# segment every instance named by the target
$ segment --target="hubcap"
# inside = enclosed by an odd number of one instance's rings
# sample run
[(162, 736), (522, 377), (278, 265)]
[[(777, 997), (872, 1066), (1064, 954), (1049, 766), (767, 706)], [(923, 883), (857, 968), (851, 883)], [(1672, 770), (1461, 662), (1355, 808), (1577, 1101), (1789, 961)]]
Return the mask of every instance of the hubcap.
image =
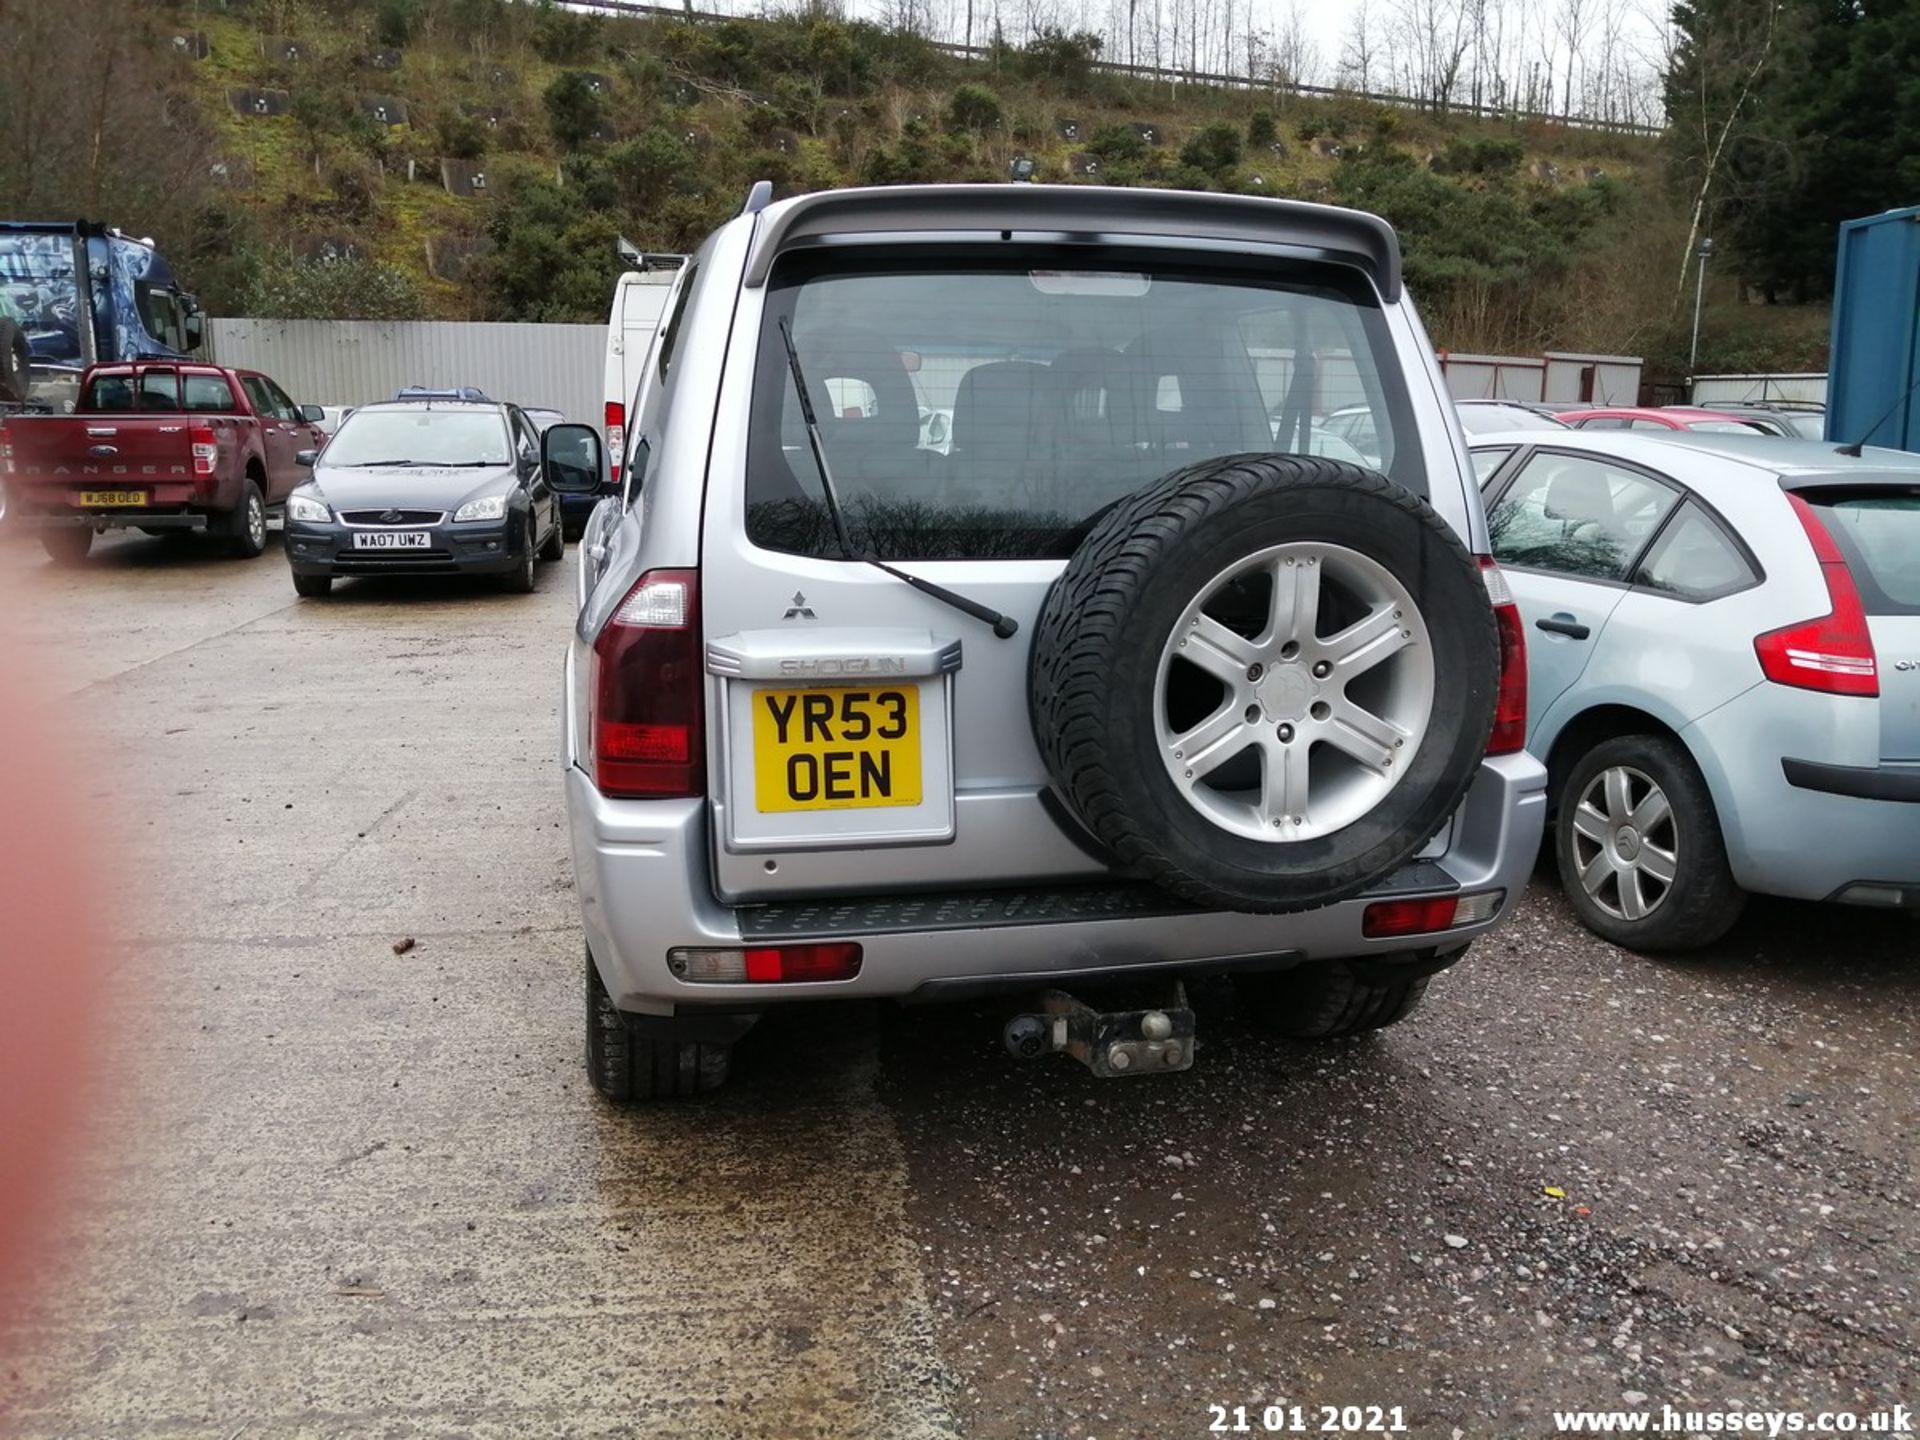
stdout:
[(1630, 766), (1614, 766), (1595, 776), (1582, 793), (1573, 815), (1572, 849), (1582, 889), (1603, 912), (1617, 919), (1633, 921), (1647, 917), (1665, 901), (1677, 874), (1678, 829), (1670, 804), (1662, 789), (1647, 774)]
[(1402, 583), (1377, 560), (1342, 546), (1304, 542), (1273, 547), (1238, 562), (1204, 585), (1168, 634), (1157, 669), (1154, 702), (1156, 737), (1167, 772), (1184, 798), (1210, 822), (1231, 833), (1272, 843), (1289, 843), (1328, 835), (1370, 813), (1404, 776), (1429, 728), (1434, 700), (1434, 661), (1425, 621)]
[(264, 544), (265, 534), (265, 520), (263, 506), (257, 498), (249, 497), (247, 520), (250, 539), (256, 545)]

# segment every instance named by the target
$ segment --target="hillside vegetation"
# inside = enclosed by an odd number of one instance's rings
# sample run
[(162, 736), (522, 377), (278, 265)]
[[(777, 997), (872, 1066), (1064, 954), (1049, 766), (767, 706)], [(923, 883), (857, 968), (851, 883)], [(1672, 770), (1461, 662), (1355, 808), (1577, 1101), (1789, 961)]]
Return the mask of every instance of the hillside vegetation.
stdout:
[[(1006, 179), (1016, 157), (1030, 157), (1041, 180), (1232, 190), (1360, 205), (1386, 215), (1401, 230), (1409, 277), (1438, 344), (1460, 350), (1576, 349), (1647, 354), (1671, 366), (1685, 337), (1669, 279), (1686, 244), (1686, 208), (1667, 185), (1655, 141), (1551, 124), (1473, 120), (1362, 101), (1124, 80), (1097, 70), (1098, 37), (1052, 33), (963, 62), (913, 36), (827, 15), (718, 22), (597, 17), (509, 0), (207, 0), (141, 7), (137, 28), (121, 27), (117, 90), (136, 73), (167, 99), (165, 185), (142, 157), (92, 162), (92, 194), (72, 194), (57, 162), (27, 173), (0, 162), (0, 202), (96, 213), (163, 241), (214, 312), (258, 315), (603, 320), (621, 235), (645, 249), (685, 250), (737, 208), (753, 180), (769, 178), (781, 194), (856, 183)], [(61, 78), (41, 67), (42, 104), (83, 113), (113, 35), (82, 36), (72, 16), (113, 1), (81, 0), (0, 23), (48, 29), (41, 42), (88, 49)], [(1765, 324), (1747, 326), (1738, 363), (1808, 363)]]

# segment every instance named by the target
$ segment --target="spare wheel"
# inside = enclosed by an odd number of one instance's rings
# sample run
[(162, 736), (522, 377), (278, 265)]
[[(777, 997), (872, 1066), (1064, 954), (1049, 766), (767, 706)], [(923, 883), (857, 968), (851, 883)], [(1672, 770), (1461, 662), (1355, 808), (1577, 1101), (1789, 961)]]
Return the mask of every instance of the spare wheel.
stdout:
[(1301, 910), (1351, 897), (1396, 871), (1448, 821), (1474, 778), (1492, 726), (1500, 666), (1495, 620), (1476, 561), (1424, 500), (1369, 469), (1318, 457), (1245, 455), (1207, 461), (1172, 473), (1118, 504), (1089, 533), (1046, 598), (1033, 640), (1029, 685), (1036, 740), (1057, 788), (1122, 869), (1200, 905), (1260, 912)]

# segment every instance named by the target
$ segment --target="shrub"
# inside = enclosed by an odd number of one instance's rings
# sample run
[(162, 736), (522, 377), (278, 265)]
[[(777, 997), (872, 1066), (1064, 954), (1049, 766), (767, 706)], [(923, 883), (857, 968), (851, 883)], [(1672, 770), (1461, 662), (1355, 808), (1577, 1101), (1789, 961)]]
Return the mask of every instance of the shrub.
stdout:
[(1088, 142), (1088, 150), (1107, 161), (1123, 161), (1138, 160), (1147, 150), (1145, 142), (1129, 125), (1111, 124), (1098, 128)]
[(964, 84), (955, 91), (948, 109), (948, 124), (951, 129), (981, 134), (998, 127), (1002, 123), (1003, 114), (999, 97), (989, 87), (973, 84)]
[(268, 261), (255, 273), (247, 296), (245, 313), (260, 318), (338, 320), (415, 320), (425, 318), (427, 309), (412, 276), (397, 267), (368, 259), (298, 260), (281, 258)]
[(596, 50), (601, 37), (602, 22), (599, 16), (562, 9), (551, 0), (540, 0), (530, 43), (541, 58), (556, 64), (577, 63), (588, 59)]
[(1277, 127), (1274, 117), (1270, 111), (1263, 109), (1255, 111), (1248, 121), (1246, 129), (1246, 141), (1249, 148), (1256, 149), (1265, 149), (1271, 146), (1277, 138)]
[(593, 90), (584, 74), (574, 71), (567, 71), (556, 77), (544, 91), (544, 101), (553, 135), (566, 148), (576, 148), (589, 139), (604, 117), (604, 107), (601, 97)]
[(443, 109), (436, 117), (433, 132), (439, 156), (456, 159), (479, 159), (486, 153), (487, 129), (480, 120), (453, 109)]
[(403, 47), (412, 37), (419, 22), (420, 0), (379, 0), (375, 15), (375, 32), (381, 44), (392, 47)]
[(1181, 152), (1182, 163), (1215, 178), (1224, 175), (1240, 163), (1242, 152), (1240, 132), (1233, 126), (1224, 122), (1213, 122), (1188, 139)]

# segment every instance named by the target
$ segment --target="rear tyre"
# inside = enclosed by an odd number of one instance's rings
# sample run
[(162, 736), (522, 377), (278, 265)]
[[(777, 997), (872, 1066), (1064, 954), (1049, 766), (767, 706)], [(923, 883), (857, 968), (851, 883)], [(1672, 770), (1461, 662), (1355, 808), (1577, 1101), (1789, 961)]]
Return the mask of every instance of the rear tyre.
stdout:
[(522, 594), (532, 593), (536, 588), (534, 522), (529, 516), (522, 540), (521, 550), (514, 569), (501, 576), (501, 587), (511, 593)]
[(625, 1015), (611, 1003), (590, 952), (586, 952), (586, 1042), (588, 1075), (594, 1087), (605, 1099), (618, 1104), (687, 1098), (720, 1087), (729, 1075), (732, 1046), (726, 1043), (676, 1041), (637, 1034)]
[(1721, 938), (1738, 920), (1747, 900), (1732, 874), (1711, 794), (1696, 764), (1679, 743), (1658, 735), (1624, 735), (1601, 742), (1575, 760), (1556, 786), (1554, 831), (1556, 859), (1566, 898), (1585, 927), (1613, 943), (1636, 951), (1682, 951), (1706, 946)]
[(1425, 973), (1395, 976), (1390, 962), (1313, 962), (1283, 972), (1237, 975), (1233, 983), (1243, 1006), (1258, 1025), (1274, 1033), (1297, 1039), (1335, 1039), (1359, 1034), (1393, 1025), (1413, 1014), (1425, 993), (1431, 976)]
[(82, 526), (64, 526), (40, 531), (40, 540), (43, 548), (55, 564), (66, 566), (77, 566), (85, 561), (93, 544), (94, 530)]
[(28, 400), (31, 387), (31, 354), (27, 339), (17, 323), (9, 319), (0, 319), (0, 402), (24, 403)]
[(225, 519), (223, 530), (226, 552), (234, 558), (249, 559), (258, 557), (266, 547), (267, 528), (264, 498), (257, 482), (249, 477), (245, 484), (240, 505)]
[(538, 552), (538, 558), (544, 562), (555, 562), (564, 559), (566, 536), (562, 524), (557, 516), (555, 522), (546, 541), (542, 544)]
[(297, 595), (304, 598), (326, 598), (330, 593), (334, 578), (326, 575), (309, 575), (294, 573), (291, 578)]

